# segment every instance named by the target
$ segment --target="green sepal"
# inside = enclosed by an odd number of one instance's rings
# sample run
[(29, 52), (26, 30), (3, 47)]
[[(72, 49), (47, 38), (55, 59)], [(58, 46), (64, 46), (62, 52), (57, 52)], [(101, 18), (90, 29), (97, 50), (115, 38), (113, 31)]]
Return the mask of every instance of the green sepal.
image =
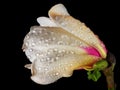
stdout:
[(105, 69), (108, 65), (108, 62), (105, 60), (101, 60), (97, 62), (93, 65), (93, 69), (97, 69), (101, 70)]
[(87, 73), (89, 81), (90, 80), (92, 80), (96, 82), (101, 76), (101, 72), (100, 71), (104, 69), (108, 66), (108, 62), (105, 60), (101, 60), (99, 61), (94, 64), (92, 69), (90, 69), (86, 70), (89, 71)]
[(101, 76), (101, 72), (97, 69), (96, 70), (90, 71), (87, 72), (88, 78), (89, 80), (93, 80), (93, 81), (97, 82), (98, 80)]

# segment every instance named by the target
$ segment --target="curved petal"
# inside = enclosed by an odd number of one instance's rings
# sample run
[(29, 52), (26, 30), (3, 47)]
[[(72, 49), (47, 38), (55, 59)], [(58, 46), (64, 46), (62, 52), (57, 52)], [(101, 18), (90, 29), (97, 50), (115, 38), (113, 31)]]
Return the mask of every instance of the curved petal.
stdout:
[(84, 50), (81, 49), (79, 50), (67, 47), (63, 47), (59, 46), (55, 48), (51, 47), (48, 47), (45, 52), (47, 53), (43, 53), (41, 57), (41, 55), (37, 56), (35, 60), (33, 61), (31, 71), (32, 69), (32, 75), (31, 79), (35, 82), (41, 84), (49, 84), (54, 82), (62, 77), (70, 77), (72, 75), (73, 71), (78, 69), (85, 68), (94, 63), (101, 58), (95, 56), (89, 55), (86, 54)]
[(57, 27), (56, 24), (47, 17), (41, 17), (37, 18), (37, 22), (41, 25), (39, 26), (46, 26), (53, 27)]
[[(85, 27), (85, 24), (76, 19), (69, 15), (70, 14), (65, 14), (65, 11), (67, 12), (64, 6), (60, 4), (58, 4), (54, 6), (49, 10), (49, 15), (52, 20), (60, 27), (61, 27), (67, 31), (73, 34), (78, 37), (82, 40), (89, 44), (91, 46), (97, 49), (99, 52), (101, 56), (101, 57), (105, 58), (106, 56), (106, 51), (104, 46), (103, 43), (101, 43), (100, 39), (97, 37), (96, 36), (86, 25)], [(60, 9), (62, 8), (62, 10), (58, 10)], [(64, 12), (61, 11), (63, 10)]]
[[(39, 50), (43, 51), (47, 48), (45, 47), (50, 47), (50, 46), (52, 47), (59, 46), (63, 47), (61, 46), (67, 46), (68, 49), (68, 47), (77, 48), (79, 51), (79, 47), (88, 47), (88, 44), (87, 44), (81, 40), (77, 37), (62, 29), (63, 28), (53, 27), (48, 27), (34, 26), (33, 28), (32, 26), (30, 31), (26, 36), (24, 40), (23, 48), (26, 54), (30, 60), (31, 62), (35, 59), (36, 55), (35, 57), (35, 52), (38, 53), (35, 51), (33, 50)], [(32, 57), (31, 55), (32, 53)]]
[(50, 13), (51, 15), (51, 10), (59, 15), (62, 15), (69, 16), (69, 14), (67, 10), (64, 6), (63, 4), (58, 4), (56, 5), (55, 5), (50, 9), (48, 14), (51, 16)]

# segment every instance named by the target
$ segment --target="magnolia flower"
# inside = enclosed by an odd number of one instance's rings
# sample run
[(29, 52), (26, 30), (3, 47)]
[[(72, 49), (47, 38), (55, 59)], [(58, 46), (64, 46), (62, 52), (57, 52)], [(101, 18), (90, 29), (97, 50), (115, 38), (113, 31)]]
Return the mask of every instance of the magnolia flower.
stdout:
[(94, 64), (99, 61), (107, 57), (106, 56), (107, 51), (104, 44), (103, 43), (99, 38), (99, 37), (92, 32), (85, 24), (78, 20), (72, 17), (67, 11), (65, 7), (61, 4), (57, 4), (50, 9), (48, 13), (49, 14), (49, 18), (45, 17), (41, 17), (37, 18), (37, 20), (40, 25), (41, 26), (34, 26), (30, 28), (30, 32), (26, 35), (24, 40), (23, 47), (22, 47), (27, 57), (31, 62), (31, 64), (24, 65), (29, 69), (31, 69), (31, 73), (32, 73), (31, 79), (35, 82), (39, 84), (49, 84), (54, 82), (63, 77), (70, 77), (72, 74), (74, 70), (78, 70), (83, 69), (87, 70), (92, 69)]

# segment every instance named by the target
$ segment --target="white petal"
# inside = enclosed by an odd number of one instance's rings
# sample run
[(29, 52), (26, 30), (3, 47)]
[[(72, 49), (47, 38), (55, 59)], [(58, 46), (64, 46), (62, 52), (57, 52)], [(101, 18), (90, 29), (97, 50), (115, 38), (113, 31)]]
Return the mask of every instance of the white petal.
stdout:
[(54, 5), (49, 11), (48, 13), (51, 17), (51, 14), (55, 13), (54, 12), (58, 14), (59, 15), (69, 15), (69, 13), (68, 13), (66, 8), (65, 8), (63, 4), (56, 4), (58, 5)]
[[(77, 48), (79, 50), (78, 48), (81, 47), (86, 47), (89, 45), (87, 44), (75, 36), (71, 34), (70, 33), (65, 31), (61, 28), (55, 27), (48, 27), (34, 26), (33, 28), (32, 26), (30, 31), (26, 36), (24, 40), (24, 43), (23, 44), (25, 53), (30, 61), (33, 62), (36, 57), (36, 55), (37, 55), (41, 54), (44, 50), (45, 52), (46, 47), (61, 46), (59, 47), (66, 46), (67, 48), (69, 47), (73, 48)], [(39, 49), (40, 51), (38, 51)], [(41, 53), (39, 52), (41, 51)]]
[[(97, 49), (100, 53), (103, 58), (107, 57), (106, 56), (106, 52), (102, 44), (101, 43), (100, 39), (97, 37), (96, 36), (85, 24), (69, 15), (64, 14), (64, 9), (62, 13), (61, 10), (59, 14), (58, 10), (61, 9), (61, 5), (58, 4), (58, 5), (53, 6), (49, 11), (49, 15), (52, 20), (60, 27), (69, 32), (73, 34), (82, 40), (87, 43), (91, 46)], [(62, 4), (62, 8), (66, 8), (63, 6)]]
[(36, 19), (38, 20), (37, 21), (40, 25), (41, 26), (47, 26), (52, 27), (56, 27), (56, 24), (48, 18), (46, 17), (40, 17)]
[[(35, 82), (39, 84), (49, 84), (54, 82), (63, 77), (70, 77), (72, 75), (73, 71), (82, 67), (83, 69), (84, 67), (84, 66), (88, 65), (89, 62), (89, 64), (95, 62), (95, 58), (97, 59), (97, 57), (94, 57), (89, 55), (84, 54), (82, 50), (81, 49), (81, 53), (79, 54), (75, 51), (74, 53), (74, 49), (72, 52), (72, 49), (65, 49), (65, 47), (59, 47), (57, 48), (56, 46), (56, 50), (53, 48), (49, 48), (54, 51), (53, 52), (52, 54), (52, 52), (49, 54), (44, 54), (44, 56), (40, 58), (36, 58), (32, 64), (32, 69), (31, 69), (32, 71), (31, 72), (33, 73), (31, 79)], [(63, 53), (62, 50), (65, 50)], [(58, 52), (61, 51), (61, 53)]]

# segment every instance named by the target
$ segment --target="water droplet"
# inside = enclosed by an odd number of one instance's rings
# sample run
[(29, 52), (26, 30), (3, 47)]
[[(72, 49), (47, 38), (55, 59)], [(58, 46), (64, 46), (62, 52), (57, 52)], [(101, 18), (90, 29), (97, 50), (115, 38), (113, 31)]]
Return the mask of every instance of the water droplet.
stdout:
[(63, 53), (65, 53), (65, 50), (62, 50)]
[(43, 62), (45, 60), (42, 58), (41, 57), (40, 62)]
[(58, 76), (60, 74), (57, 72), (53, 74), (55, 75), (53, 76)]
[(59, 49), (58, 53), (62, 53), (61, 49), (60, 51)]
[(55, 57), (56, 60), (60, 59), (58, 58), (60, 57)]
[(80, 46), (82, 43), (83, 42), (79, 42)]
[(58, 45), (63, 45), (65, 43), (62, 41), (58, 41)]
[(44, 40), (43, 36), (42, 38), (41, 36), (40, 40)]
[(51, 58), (47, 57), (47, 61), (51, 60), (49, 59)]
[(46, 33), (45, 31), (44, 35), (48, 35), (47, 31)]
[(35, 43), (30, 44), (33, 46), (35, 46)]
[(40, 44), (43, 42), (41, 40), (37, 42)]
[(48, 41), (46, 38), (45, 42), (47, 43)]
[(61, 25), (64, 26), (67, 24), (63, 22), (62, 23), (61, 21)]
[(30, 49), (28, 50), (31, 52), (34, 50)]
[(50, 49), (47, 51), (50, 55), (53, 51), (53, 49)]
[(40, 56), (43, 57), (45, 55), (41, 54)]
[(51, 62), (54, 62), (55, 61), (54, 58), (51, 58)]
[(55, 16), (55, 20), (58, 21), (59, 19), (59, 17), (57, 16)]
[(57, 39), (54, 37), (51, 39), (54, 41)]
[(50, 55), (52, 53), (48, 51), (47, 54)]
[(32, 57), (29, 55), (26, 56), (31, 60)]
[(49, 69), (47, 68), (43, 69), (46, 71)]
[(42, 32), (42, 30), (39, 30), (40, 35)]
[(73, 66), (73, 64), (70, 64), (70, 66)]
[(44, 45), (47, 47), (50, 45), (47, 43)]
[(42, 30), (46, 31), (46, 28), (43, 27)]
[(88, 36), (88, 39), (92, 39), (92, 37), (90, 36)]
[(41, 71), (43, 69), (40, 67), (37, 69)]
[(56, 75), (60, 74), (58, 73), (57, 71)]
[(80, 30), (84, 29), (80, 26), (79, 30)]
[(57, 52), (57, 49), (55, 47), (54, 51)]
[(64, 39), (68, 39), (68, 36), (66, 35), (62, 35), (61, 38)]
[(41, 54), (37, 53), (36, 56), (39, 56)]
[(32, 33), (36, 33), (35, 29), (34, 31), (33, 29)]
[(29, 35), (26, 35), (26, 39), (29, 39)]
[(25, 42), (25, 46), (28, 46), (30, 44), (27, 42)]
[(66, 54), (69, 54), (69, 51), (66, 51)]
[(74, 52), (72, 51), (69, 52), (72, 54), (74, 54)]

